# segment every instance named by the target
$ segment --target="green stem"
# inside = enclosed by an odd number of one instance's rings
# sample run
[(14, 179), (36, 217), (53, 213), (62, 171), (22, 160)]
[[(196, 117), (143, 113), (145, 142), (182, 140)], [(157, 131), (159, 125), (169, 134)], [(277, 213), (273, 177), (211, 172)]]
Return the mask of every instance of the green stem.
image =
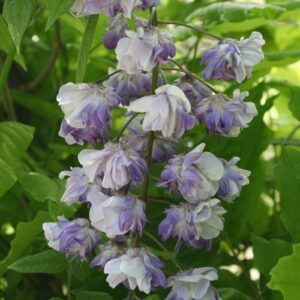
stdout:
[(13, 46), (11, 46), (11, 48), (8, 53), (4, 62), (3, 67), (2, 65), (2, 70), (0, 74), (0, 92), (1, 94), (6, 84), (8, 75), (11, 68), (11, 66), (13, 62), (16, 51), (16, 48)]
[(189, 25), (184, 23), (172, 21), (158, 21), (158, 24), (163, 24), (168, 25), (170, 24), (185, 27), (193, 30), (199, 33), (207, 35), (211, 37), (220, 41), (223, 41), (223, 38), (213, 34), (205, 30)]
[(116, 138), (115, 139), (116, 142), (118, 142), (127, 128), (130, 124), (139, 114), (140, 113), (136, 113), (132, 115), (124, 125), (123, 127)]
[(182, 270), (182, 268), (179, 262), (165, 246), (157, 239), (150, 233), (149, 232), (144, 230), (144, 232), (143, 233), (156, 243), (159, 247), (167, 253), (170, 258), (174, 263), (179, 270)]
[(71, 294), (71, 290), (72, 274), (72, 263), (73, 262), (69, 261), (69, 265), (68, 274), (67, 284), (68, 296), (67, 295), (68, 300), (71, 300), (72, 299)]
[(7, 83), (5, 85), (3, 96), (4, 94), (4, 100), (7, 112), (8, 118), (10, 120), (16, 121), (17, 119), (16, 113), (15, 110), (14, 105), (11, 94), (10, 90)]

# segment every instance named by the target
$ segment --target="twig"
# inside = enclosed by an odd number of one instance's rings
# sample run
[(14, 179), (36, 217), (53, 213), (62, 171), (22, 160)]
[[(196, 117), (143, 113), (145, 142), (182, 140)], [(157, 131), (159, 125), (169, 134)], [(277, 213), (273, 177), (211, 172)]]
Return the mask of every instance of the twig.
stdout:
[(140, 113), (136, 113), (132, 115), (124, 125), (123, 127), (117, 136), (114, 141), (117, 142), (118, 142), (127, 128), (130, 124), (139, 114)]
[(31, 82), (21, 87), (22, 90), (27, 91), (32, 91), (36, 89), (45, 79), (46, 78), (53, 67), (54, 66), (57, 59), (58, 58), (62, 48), (62, 42), (60, 32), (60, 25), (59, 21), (56, 21), (55, 26), (55, 39), (56, 41), (54, 49), (51, 55), (47, 64), (42, 70), (38, 76)]
[(158, 21), (158, 24), (173, 25), (175, 25), (185, 27), (193, 30), (198, 32), (199, 33), (207, 35), (211, 37), (220, 41), (223, 41), (223, 38), (221, 37), (211, 33), (205, 30), (201, 29), (195, 27), (184, 23), (172, 21)]
[(100, 83), (108, 79), (118, 73), (122, 71), (121, 70), (117, 70), (113, 72), (99, 79), (100, 80), (95, 81), (95, 83)]

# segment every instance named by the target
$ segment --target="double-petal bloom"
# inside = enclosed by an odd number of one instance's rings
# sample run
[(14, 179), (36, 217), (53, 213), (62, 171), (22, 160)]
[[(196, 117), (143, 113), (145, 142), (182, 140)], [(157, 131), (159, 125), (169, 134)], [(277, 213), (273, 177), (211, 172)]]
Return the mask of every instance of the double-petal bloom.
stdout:
[(215, 46), (204, 52), (201, 63), (206, 65), (203, 75), (205, 79), (217, 79), (230, 80), (234, 79), (240, 84), (245, 78), (249, 78), (252, 73), (253, 66), (259, 63), (264, 57), (262, 47), (265, 43), (265, 42), (260, 32), (252, 32), (249, 38), (237, 40), (231, 39), (225, 39)]
[(155, 90), (155, 95), (147, 96), (141, 98), (135, 101), (130, 104), (128, 110), (134, 112), (145, 113), (142, 125), (144, 131), (160, 131), (164, 137), (171, 137), (180, 138), (186, 130), (191, 129), (195, 123), (194, 117), (189, 114), (191, 111), (191, 105), (181, 89), (173, 85), (163, 85)]

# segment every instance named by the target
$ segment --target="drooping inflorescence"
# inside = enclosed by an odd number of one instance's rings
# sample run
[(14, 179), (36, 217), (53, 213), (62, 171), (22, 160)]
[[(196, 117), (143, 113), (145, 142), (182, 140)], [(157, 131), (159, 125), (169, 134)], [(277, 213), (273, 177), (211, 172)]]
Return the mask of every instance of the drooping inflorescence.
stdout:
[[(180, 270), (177, 274), (166, 279), (163, 270), (165, 264), (151, 249), (141, 242), (144, 233), (152, 237), (145, 229), (147, 222), (151, 222), (151, 215), (147, 215), (147, 205), (149, 180), (155, 180), (150, 175), (151, 165), (158, 162), (164, 164), (156, 187), (174, 195), (181, 202), (171, 203), (158, 227), (158, 233), (163, 241), (172, 238), (176, 240), (176, 252), (184, 243), (187, 247), (210, 249), (214, 238), (218, 237), (223, 229), (225, 211), (221, 201), (231, 202), (240, 195), (242, 187), (249, 183), (250, 172), (237, 166), (239, 158), (234, 156), (229, 162), (205, 150), (204, 143), (177, 155), (177, 148), (182, 148), (181, 137), (198, 123), (205, 125), (207, 133), (231, 137), (238, 136), (248, 125), (257, 113), (254, 103), (243, 101), (249, 94), (235, 89), (232, 99), (223, 93), (219, 93), (211, 86), (180, 66), (177, 70), (187, 74), (171, 83), (167, 83), (161, 65), (172, 64), (176, 49), (171, 37), (157, 25), (168, 23), (158, 21), (156, 10), (159, 1), (135, 0), (77, 0), (71, 9), (79, 16), (87, 16), (95, 14), (105, 14), (112, 18), (102, 41), (108, 49), (115, 49), (117, 62), (115, 70), (108, 70), (108, 79), (100, 83), (68, 83), (62, 86), (56, 98), (64, 114), (59, 134), (70, 144), (91, 145), (97, 148), (82, 150), (77, 157), (82, 167), (74, 167), (69, 171), (61, 171), (60, 178), (67, 177), (65, 191), (60, 201), (68, 205), (84, 205), (90, 210), (88, 219), (79, 218), (71, 221), (61, 216), (57, 222), (45, 223), (43, 227), (48, 246), (69, 256), (84, 260), (95, 251), (99, 253), (90, 261), (90, 266), (107, 274), (107, 282), (113, 288), (122, 283), (129, 290), (138, 290), (147, 294), (157, 287), (172, 288), (166, 299), (173, 300), (198, 299), (213, 300), (219, 299), (218, 291), (209, 284), (218, 278), (215, 268), (200, 266), (194, 269), (183, 270), (178, 261), (172, 258)], [(205, 79), (217, 79), (242, 81), (251, 76), (252, 68), (264, 57), (261, 48), (264, 43), (261, 33), (253, 32), (248, 39), (235, 40), (219, 38), (219, 43), (204, 53), (201, 63), (207, 65), (203, 74)], [(109, 140), (112, 108), (127, 107), (125, 124), (119, 135)], [(135, 11), (148, 9), (151, 13), (148, 21), (135, 16)], [(101, 242), (100, 235), (106, 236), (109, 241)]]

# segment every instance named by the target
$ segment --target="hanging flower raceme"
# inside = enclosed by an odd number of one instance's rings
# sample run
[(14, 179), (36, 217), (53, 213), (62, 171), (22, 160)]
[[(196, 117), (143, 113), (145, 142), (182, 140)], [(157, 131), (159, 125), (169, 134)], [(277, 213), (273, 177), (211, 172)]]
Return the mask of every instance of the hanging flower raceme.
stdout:
[(191, 107), (189, 102), (185, 95), (178, 87), (171, 85), (164, 85), (155, 90), (155, 95), (147, 96), (141, 98), (135, 101), (130, 104), (128, 110), (134, 112), (145, 113), (142, 125), (144, 131), (161, 131), (164, 137), (170, 137), (179, 138), (183, 135), (185, 131), (191, 129), (195, 123), (194, 117), (189, 114)]
[(265, 42), (262, 36), (259, 32), (253, 32), (248, 39), (241, 38), (239, 41), (232, 39), (225, 39), (215, 46), (204, 53), (201, 63), (206, 65), (205, 71), (203, 73), (204, 79), (216, 79), (231, 80), (233, 79), (240, 83), (246, 78), (251, 77), (253, 66), (259, 63), (264, 57), (262, 50), (262, 46), (266, 43)]
[(224, 176), (224, 168), (222, 162), (210, 152), (203, 152), (205, 145), (203, 143), (185, 155), (177, 155), (172, 158), (161, 174), (161, 178), (157, 185), (161, 187), (165, 187), (168, 191), (178, 190), (184, 199), (193, 204), (198, 204), (200, 201), (207, 200), (214, 196), (218, 190), (219, 186), (218, 182)]
[(104, 46), (108, 49), (112, 49), (116, 48), (117, 44), (118, 44), (119, 40), (125, 36), (125, 31), (129, 29), (129, 28), (124, 16), (120, 14), (113, 18), (107, 30), (104, 34), (102, 39)]
[[(120, 98), (123, 105), (129, 105), (129, 100), (139, 98), (151, 92), (152, 77), (151, 73), (127, 74), (124, 70), (112, 76), (107, 80), (103, 84), (104, 86), (113, 88)], [(161, 77), (159, 77), (159, 85), (163, 84)], [(110, 69), (110, 73), (114, 72), (114, 70)]]
[(198, 119), (200, 123), (204, 123), (209, 134), (216, 133), (225, 136), (234, 137), (239, 135), (242, 129), (247, 127), (248, 125), (257, 114), (257, 112), (255, 104), (251, 102), (244, 102), (244, 98), (248, 96), (248, 92), (241, 92), (238, 89), (234, 91), (232, 99), (228, 99), (226, 95), (222, 94), (216, 94), (202, 100), (198, 104), (194, 109), (193, 112)]
[[(104, 192), (103, 188), (101, 188), (101, 178), (96, 178), (94, 183), (90, 183), (87, 176), (82, 168), (76, 167), (68, 171), (64, 171), (59, 174), (59, 178), (62, 179), (65, 177), (68, 177), (66, 184), (65, 191), (60, 201), (68, 205), (84, 203), (82, 202), (87, 202), (87, 200), (89, 193)], [(107, 194), (110, 191), (105, 191)]]
[(161, 237), (164, 241), (170, 238), (177, 238), (177, 242), (175, 248), (176, 252), (179, 252), (182, 242), (193, 248), (201, 248), (210, 249), (211, 245), (211, 241), (200, 238), (196, 231), (194, 222), (193, 209), (189, 203), (183, 203), (177, 206), (173, 205), (168, 209), (166, 211), (166, 216), (164, 220), (159, 224), (158, 232)]
[(89, 221), (85, 219), (81, 218), (70, 221), (62, 216), (60, 216), (57, 223), (44, 223), (43, 228), (45, 236), (48, 241), (48, 246), (56, 250), (64, 253), (68, 256), (72, 257), (72, 256), (76, 257), (81, 260), (84, 260), (91, 252), (95, 247), (100, 240), (100, 236), (98, 232), (90, 227)]
[(94, 182), (99, 175), (102, 180), (102, 187), (114, 190), (118, 190), (132, 181), (133, 183), (140, 184), (144, 181), (144, 173), (148, 170), (145, 162), (137, 152), (133, 149), (125, 146), (119, 143), (112, 143), (110, 142), (104, 145), (104, 149), (100, 150), (92, 150), (88, 149), (80, 151), (78, 158), (84, 170), (88, 177), (90, 182)]
[(107, 262), (118, 257), (119, 257), (124, 254), (124, 250), (115, 243), (111, 242), (113, 241), (108, 241), (107, 243), (103, 244), (98, 247), (100, 252), (91, 262), (89, 266), (92, 268), (99, 267), (103, 270)]
[(229, 202), (230, 202), (240, 195), (241, 190), (243, 186), (249, 184), (249, 180), (248, 178), (251, 174), (249, 170), (242, 169), (236, 166), (237, 162), (241, 159), (237, 157), (233, 157), (231, 160), (227, 161), (223, 160), (224, 169), (225, 171), (223, 176), (219, 182), (219, 189), (216, 195)]
[(65, 115), (59, 134), (60, 136), (64, 137), (68, 144), (73, 144), (77, 143), (82, 145), (85, 141), (93, 145), (98, 141), (105, 143), (108, 138), (108, 133), (110, 125), (111, 108), (119, 105), (120, 99), (111, 87), (104, 87), (94, 84), (88, 84), (82, 83), (78, 84), (68, 83), (61, 87), (57, 96), (57, 100), (61, 108)]
[(114, 288), (122, 282), (128, 289), (133, 290), (137, 288), (142, 292), (149, 294), (152, 289), (160, 286), (164, 287), (166, 284), (166, 278), (161, 269), (164, 265), (163, 262), (146, 248), (129, 248), (124, 255), (107, 262), (104, 268), (104, 273), (108, 274), (107, 281), (112, 288)]
[(106, 195), (99, 193), (93, 193), (88, 199), (92, 205), (90, 209), (89, 216), (92, 226), (107, 235), (107, 237), (111, 239), (129, 233), (137, 233), (141, 236), (144, 225), (147, 221), (144, 211), (145, 209), (145, 203), (138, 199), (127, 196), (117, 196), (107, 197)]
[(181, 271), (174, 276), (168, 277), (168, 287), (172, 287), (171, 293), (167, 296), (166, 300), (183, 300), (187, 299), (192, 300), (218, 300), (219, 296), (217, 290), (211, 286), (211, 281), (217, 280), (218, 276), (216, 271), (214, 268), (206, 267), (202, 267), (204, 268), (199, 268)]
[[(129, 146), (133, 148), (141, 154), (144, 154), (147, 149), (149, 136), (149, 132), (145, 132), (142, 127), (143, 118), (137, 117), (130, 123), (127, 129), (130, 133), (129, 135), (122, 138), (122, 140), (127, 142)], [(171, 141), (165, 141), (162, 136), (157, 135), (154, 141), (152, 153), (152, 162), (162, 162), (166, 161), (172, 157), (176, 152), (176, 148), (174, 143), (176, 143), (175, 139), (173, 144), (171, 139)]]
[(129, 74), (135, 74), (143, 72), (150, 72), (159, 64), (167, 63), (168, 58), (175, 56), (176, 50), (172, 40), (167, 33), (155, 27), (149, 26), (145, 28), (139, 26), (136, 31), (126, 31), (127, 36), (119, 40), (116, 50), (116, 54), (118, 62), (118, 69), (126, 71)]

